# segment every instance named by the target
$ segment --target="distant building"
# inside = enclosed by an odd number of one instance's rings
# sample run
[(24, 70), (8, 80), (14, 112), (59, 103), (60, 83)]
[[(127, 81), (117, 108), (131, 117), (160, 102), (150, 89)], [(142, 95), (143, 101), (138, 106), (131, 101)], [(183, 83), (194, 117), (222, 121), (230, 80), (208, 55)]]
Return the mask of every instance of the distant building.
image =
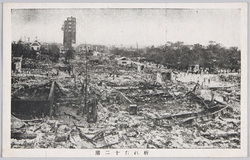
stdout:
[(92, 52), (93, 50), (93, 46), (88, 44), (82, 44), (78, 46), (77, 45), (76, 50), (79, 52)]
[(195, 65), (190, 65), (189, 68), (189, 72), (194, 73), (199, 73), (200, 72), (200, 68), (199, 64), (193, 64)]
[(143, 73), (145, 74), (142, 74), (143, 79), (146, 81), (156, 81), (156, 79), (155, 74), (149, 74)]
[(64, 31), (63, 36), (63, 45), (65, 50), (68, 50), (72, 48), (72, 44), (75, 44), (76, 42), (76, 18), (71, 16), (72, 17), (68, 17), (66, 21), (65, 19), (63, 26), (62, 27), (63, 33)]
[(156, 75), (157, 79), (156, 77), (156, 82), (160, 83), (160, 84), (164, 82), (165, 80), (165, 74), (161, 72), (157, 72), (157, 77)]
[(168, 80), (175, 81), (176, 81), (177, 75), (177, 73), (172, 71), (169, 71), (165, 72), (167, 71), (163, 71), (161, 72), (157, 72), (156, 81), (156, 82), (161, 83), (163, 83)]
[(132, 61), (130, 59), (125, 57), (122, 57), (117, 60), (118, 61), (118, 65), (131, 65)]
[(102, 56), (102, 57), (110, 55), (108, 53), (104, 53), (95, 51), (93, 52), (93, 56)]
[(176, 80), (178, 77), (178, 73), (176, 72), (171, 72), (171, 81), (176, 81)]
[(89, 59), (89, 63), (94, 64), (100, 64), (101, 62), (99, 58), (97, 57), (91, 56)]
[(65, 54), (65, 51), (64, 46), (60, 46), (60, 54)]
[(12, 70), (14, 71), (21, 72), (22, 64), (22, 57), (13, 57), (12, 60)]
[(144, 69), (145, 68), (143, 63), (136, 62), (132, 62), (133, 66), (136, 67), (138, 72), (143, 73)]
[(36, 40), (33, 44), (32, 42), (30, 46), (32, 50), (36, 51), (40, 51), (41, 47), (41, 44), (37, 41)]
[(101, 56), (101, 53), (100, 52), (94, 51), (93, 54), (93, 56)]

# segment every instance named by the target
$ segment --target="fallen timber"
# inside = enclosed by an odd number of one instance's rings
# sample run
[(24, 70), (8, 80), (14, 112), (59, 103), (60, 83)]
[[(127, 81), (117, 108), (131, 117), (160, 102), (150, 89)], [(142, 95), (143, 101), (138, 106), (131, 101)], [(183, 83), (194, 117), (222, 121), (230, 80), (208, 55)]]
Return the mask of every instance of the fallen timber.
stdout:
[(119, 91), (115, 90), (114, 91), (113, 90), (111, 94), (117, 96), (115, 97), (119, 97), (119, 98), (123, 103), (128, 104), (133, 104), (133, 102), (123, 93)]
[(158, 96), (170, 98), (172, 98), (172, 94), (171, 96), (170, 93), (166, 92), (167, 93), (160, 93), (146, 94), (140, 95), (140, 97), (145, 97)]
[(137, 104), (133, 103), (133, 101), (128, 98), (125, 94), (119, 91), (115, 90), (116, 91), (112, 91), (112, 94), (119, 98), (123, 103), (129, 105), (127, 109), (130, 115), (137, 115), (138, 109)]
[[(222, 106), (224, 107), (217, 107), (211, 108), (211, 111), (209, 110), (193, 113), (190, 113), (178, 114), (165, 117), (157, 118), (154, 119), (154, 123), (159, 126), (163, 126), (167, 127), (172, 125), (173, 123), (175, 124), (179, 124), (183, 125), (192, 124), (195, 122), (200, 122), (212, 120), (231, 111), (232, 110), (231, 107), (227, 106)], [(214, 110), (216, 111), (213, 111)]]
[(205, 102), (203, 98), (197, 95), (191, 91), (187, 93), (186, 92), (186, 96), (188, 96), (191, 101), (195, 101), (195, 103), (197, 103), (204, 107), (206, 108), (204, 109), (208, 109), (209, 107), (207, 103)]
[(18, 140), (23, 139), (32, 139), (36, 138), (37, 134), (31, 133), (33, 134), (21, 133), (11, 133), (11, 138), (18, 139)]
[(157, 118), (154, 119), (154, 124), (160, 126), (167, 128), (172, 128), (170, 127), (174, 124), (185, 125), (191, 125), (198, 122), (203, 122), (212, 120), (225, 114), (228, 113), (232, 112), (232, 108), (223, 103), (220, 102), (215, 100), (211, 101), (208, 103), (204, 101), (202, 97), (198, 96), (197, 96), (192, 92), (187, 93), (190, 94), (198, 99), (198, 103), (199, 103), (205, 106), (203, 110), (199, 112), (185, 113), (172, 115), (163, 117)]

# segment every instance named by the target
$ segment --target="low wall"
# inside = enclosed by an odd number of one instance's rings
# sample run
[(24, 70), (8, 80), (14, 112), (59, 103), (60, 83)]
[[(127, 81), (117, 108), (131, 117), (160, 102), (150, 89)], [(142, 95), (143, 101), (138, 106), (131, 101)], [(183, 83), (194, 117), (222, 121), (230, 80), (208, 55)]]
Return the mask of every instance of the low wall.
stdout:
[(30, 99), (16, 100), (12, 100), (11, 103), (11, 113), (12, 113), (17, 117), (21, 119), (32, 119), (36, 117), (52, 116), (50, 115), (52, 115), (54, 98), (54, 89), (55, 83), (54, 80), (51, 84), (50, 91), (48, 97), (48, 99), (39, 99), (39, 97), (38, 97), (35, 99)]

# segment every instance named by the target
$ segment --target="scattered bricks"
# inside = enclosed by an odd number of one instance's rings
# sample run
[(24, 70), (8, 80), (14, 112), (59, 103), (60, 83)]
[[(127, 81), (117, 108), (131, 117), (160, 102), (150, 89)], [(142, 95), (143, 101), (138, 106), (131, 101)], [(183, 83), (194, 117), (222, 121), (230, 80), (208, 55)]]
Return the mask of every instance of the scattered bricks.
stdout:
[(55, 138), (55, 142), (60, 142), (67, 141), (69, 138), (69, 134), (67, 133), (58, 133)]
[(25, 125), (25, 123), (21, 120), (13, 116), (11, 116), (11, 129), (20, 129), (24, 127)]
[(66, 133), (71, 130), (70, 129), (67, 125), (66, 125), (61, 125), (59, 128), (58, 126), (57, 133)]
[(106, 143), (108, 146), (113, 145), (119, 143), (119, 135), (117, 134), (113, 135), (109, 135), (104, 137), (104, 139)]
[[(57, 120), (47, 120), (43, 117), (42, 121), (34, 121), (20, 120), (26, 124), (17, 123), (15, 128), (20, 128), (24, 129), (21, 135), (36, 133), (38, 135), (33, 139), (23, 139), (26, 141), (34, 141), (32, 148), (86, 148), (90, 149), (97, 148), (108, 148), (129, 149), (136, 148), (140, 149), (151, 148), (204, 148), (240, 148), (240, 104), (233, 99), (236, 93), (230, 91), (229, 98), (232, 102), (225, 105), (221, 104), (217, 107), (218, 103), (210, 99), (209, 97), (199, 96), (199, 91), (189, 93), (185, 95), (193, 84), (166, 82), (165, 86), (158, 85), (151, 83), (141, 82), (139, 75), (129, 76), (134, 72), (122, 71), (120, 75), (113, 80), (107, 76), (102, 76), (107, 73), (101, 70), (104, 66), (100, 66), (100, 73), (95, 73), (90, 70), (91, 80), (88, 88), (94, 88), (102, 91), (98, 94), (92, 92), (88, 98), (92, 95), (98, 95), (97, 98), (101, 102), (96, 106), (88, 108), (90, 115), (98, 115), (96, 123), (88, 123), (87, 118), (91, 119), (95, 116), (87, 117), (88, 114), (81, 116), (84, 98), (79, 95), (80, 91), (78, 87), (80, 83), (79, 79), (75, 81), (70, 77), (60, 77), (55, 84), (59, 90), (52, 91), (49, 83), (45, 86), (46, 92), (44, 100), (48, 100), (48, 94), (53, 99), (53, 93), (60, 96), (55, 96), (55, 101), (53, 110), (60, 112), (55, 115)], [(34, 103), (33, 107), (26, 112), (33, 115), (32, 119), (43, 116), (43, 110), (36, 111), (37, 108), (43, 108)], [(11, 148), (28, 148), (22, 139), (19, 140), (12, 138), (13, 143)], [(39, 104), (50, 106), (50, 101), (40, 101)], [(232, 106), (233, 110), (222, 108), (228, 105)], [(17, 102), (21, 96), (17, 96), (12, 99)], [(22, 108), (16, 108), (12, 111), (22, 111)], [(16, 92), (11, 92), (15, 94), (19, 92), (18, 86), (16, 86)], [(226, 120), (218, 121), (217, 116)], [(217, 89), (212, 91), (220, 94)], [(35, 93), (38, 88), (29, 93)], [(83, 70), (80, 66), (77, 70)], [(110, 126), (114, 126), (111, 132)], [(22, 145), (16, 145), (21, 141)], [(61, 71), (59, 76), (64, 75)], [(73, 73), (77, 76), (77, 71)], [(34, 77), (34, 81), (39, 77)], [(97, 84), (103, 80), (102, 84)], [(99, 94), (104, 94), (103, 98)], [(78, 109), (80, 114), (76, 114)], [(45, 111), (51, 114), (49, 110)], [(94, 77), (99, 80), (92, 79)], [(223, 118), (230, 117), (230, 119)]]
[(155, 140), (153, 139), (149, 141), (149, 144), (151, 144), (155, 146), (157, 148), (163, 148), (163, 146), (162, 142), (158, 139)]
[(51, 130), (51, 126), (46, 123), (42, 123), (44, 124), (41, 124), (41, 128), (40, 129), (42, 133), (47, 133)]
[(118, 124), (119, 129), (122, 129), (120, 130), (125, 129), (126, 129), (130, 126), (129, 125), (128, 123), (122, 123)]
[(138, 133), (137, 131), (130, 131), (125, 134), (129, 137), (137, 137)]
[(163, 119), (157, 118), (154, 119), (154, 124), (157, 125), (161, 126), (163, 123)]
[(132, 115), (137, 115), (138, 108), (137, 105), (133, 104), (132, 103), (129, 107), (129, 114)]
[(240, 139), (236, 138), (234, 138), (230, 140), (230, 143), (237, 143), (235, 144), (240, 145)]

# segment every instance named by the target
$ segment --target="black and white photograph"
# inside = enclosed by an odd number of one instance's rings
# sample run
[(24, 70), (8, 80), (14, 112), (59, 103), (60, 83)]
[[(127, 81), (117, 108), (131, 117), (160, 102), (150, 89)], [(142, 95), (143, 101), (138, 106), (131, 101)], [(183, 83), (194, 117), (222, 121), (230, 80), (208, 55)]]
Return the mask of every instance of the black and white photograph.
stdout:
[[(173, 7), (166, 4), (146, 4), (131, 4), (127, 6), (123, 4), (60, 4), (24, 4), (5, 4), (5, 10), (8, 16), (3, 16), (7, 25), (4, 29), (9, 30), (8, 38), (3, 43), (8, 52), (3, 52), (3, 57), (8, 54), (9, 60), (3, 63), (8, 66), (3, 78), (10, 77), (5, 81), (9, 98), (5, 98), (3, 117), (9, 122), (3, 125), (7, 128), (9, 138), (5, 142), (9, 151), (17, 151), (16, 156), (34, 149), (40, 151), (49, 150), (52, 154), (53, 150), (62, 155), (75, 150), (87, 154), (92, 157), (143, 157), (160, 156), (167, 157), (167, 152), (180, 151), (205, 151), (207, 156), (214, 151), (221, 150), (209, 156), (235, 156), (237, 152), (242, 156), (246, 155), (247, 147), (247, 112), (247, 86), (246, 73), (247, 69), (246, 34), (247, 25), (244, 15), (247, 5), (243, 3), (230, 4), (209, 5), (177, 5)], [(61, 153), (60, 149), (65, 149), (66, 153)], [(226, 154), (218, 154), (226, 149)], [(171, 153), (171, 157), (180, 155)], [(36, 153), (28, 153), (35, 157)], [(159, 156), (155, 153), (162, 152)]]

